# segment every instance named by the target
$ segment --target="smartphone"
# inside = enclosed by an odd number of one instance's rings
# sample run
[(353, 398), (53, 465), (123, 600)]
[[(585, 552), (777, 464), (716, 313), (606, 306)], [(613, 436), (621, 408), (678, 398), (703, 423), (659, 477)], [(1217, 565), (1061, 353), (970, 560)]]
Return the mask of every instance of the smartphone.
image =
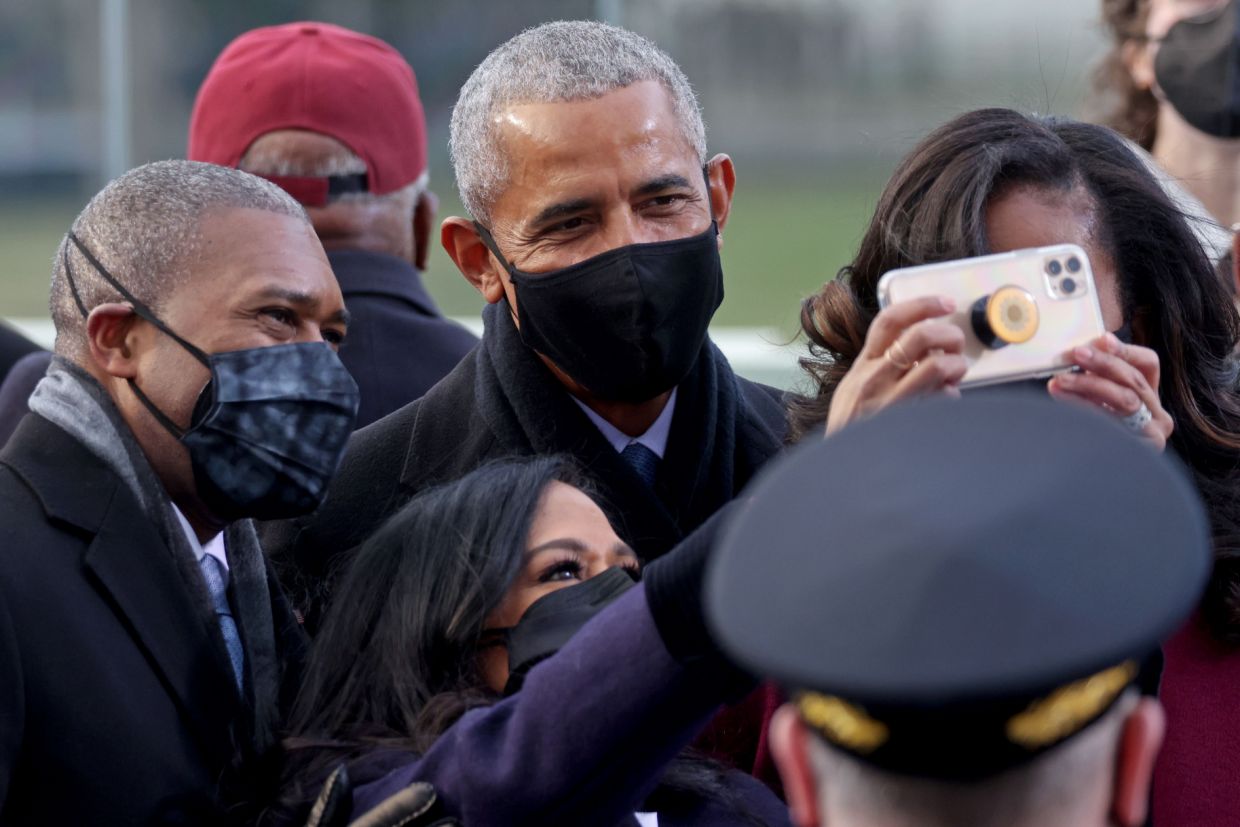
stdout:
[(940, 295), (954, 299), (958, 310), (944, 319), (963, 329), (968, 369), (960, 387), (973, 387), (1047, 377), (1072, 366), (1066, 355), (1076, 346), (1084, 345), (1105, 333), (1091, 266), (1086, 253), (1077, 245), (1065, 244), (892, 270), (883, 275), (877, 288), (880, 307), (923, 296)]

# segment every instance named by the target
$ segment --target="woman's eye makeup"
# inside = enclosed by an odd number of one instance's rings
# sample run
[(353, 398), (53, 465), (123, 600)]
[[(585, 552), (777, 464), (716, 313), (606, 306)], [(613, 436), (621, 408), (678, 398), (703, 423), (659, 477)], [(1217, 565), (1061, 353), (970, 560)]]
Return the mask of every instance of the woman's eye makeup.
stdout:
[(540, 573), (538, 579), (540, 583), (557, 582), (581, 579), (582, 571), (582, 564), (576, 558), (564, 558), (544, 567)]

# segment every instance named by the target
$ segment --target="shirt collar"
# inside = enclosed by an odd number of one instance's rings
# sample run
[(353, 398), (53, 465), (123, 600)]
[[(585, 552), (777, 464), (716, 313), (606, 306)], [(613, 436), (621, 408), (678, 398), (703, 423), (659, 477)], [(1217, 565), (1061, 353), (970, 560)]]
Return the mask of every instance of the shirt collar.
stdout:
[(200, 542), (195, 532), (187, 519), (176, 505), (171, 505), (184, 532), (197, 563), (201, 564), (203, 557), (208, 555), (219, 561), (224, 572), (228, 572), (229, 568), (225, 550), (224, 533), (220, 532), (204, 544)]
[(665, 453), (676, 401), (677, 390), (674, 387), (662, 411), (646, 432), (636, 437), (631, 437), (618, 429), (575, 396), (569, 395), (617, 452), (622, 452), (630, 443), (639, 443), (653, 452), (662, 460)]

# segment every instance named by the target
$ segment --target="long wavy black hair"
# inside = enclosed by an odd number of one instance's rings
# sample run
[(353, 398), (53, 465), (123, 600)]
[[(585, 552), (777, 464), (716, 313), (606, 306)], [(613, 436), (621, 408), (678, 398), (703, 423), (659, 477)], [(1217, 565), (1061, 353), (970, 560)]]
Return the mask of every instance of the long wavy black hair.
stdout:
[(1031, 116), (1005, 109), (984, 109), (961, 115), (928, 135), (902, 162), (885, 188), (854, 260), (802, 305), (801, 326), (811, 345), (802, 365), (814, 381), (815, 392), (795, 405), (793, 431), (804, 433), (825, 421), (832, 394), (859, 354), (870, 323), (878, 311), (876, 288), (882, 274), (896, 268), (990, 253), (986, 230), (986, 209), (993, 199), (1014, 187), (1027, 186), (1069, 192), (1082, 189), (1092, 201), (1099, 219), (1095, 235), (1115, 264), (1124, 320), (1133, 326), (1135, 343), (1155, 350), (1161, 359), (1160, 397), (1176, 426), (1169, 446), (1188, 464), (1212, 517), (1217, 564), (1202, 607), (1218, 638), (1240, 646), (1240, 397), (1234, 352), (1240, 332), (1240, 318), (1229, 294), (1187, 222), (1146, 167), (1112, 129), (1065, 119)]
[[(281, 789), (267, 815), (274, 823), (295, 823), (303, 815), (330, 771), (341, 762), (349, 765), (378, 749), (391, 749), (421, 755), (467, 710), (499, 701), (479, 671), (477, 652), (486, 618), (496, 609), (521, 571), (526, 544), (538, 504), (551, 482), (560, 481), (595, 496), (587, 477), (570, 458), (534, 457), (491, 462), (455, 482), (418, 494), (369, 538), (344, 572), (314, 643), (302, 687), (293, 708), (284, 745)], [(728, 801), (744, 816), (744, 807), (724, 786), (721, 765), (687, 753), (671, 765), (647, 805), (661, 810), (692, 806), (703, 798)]]

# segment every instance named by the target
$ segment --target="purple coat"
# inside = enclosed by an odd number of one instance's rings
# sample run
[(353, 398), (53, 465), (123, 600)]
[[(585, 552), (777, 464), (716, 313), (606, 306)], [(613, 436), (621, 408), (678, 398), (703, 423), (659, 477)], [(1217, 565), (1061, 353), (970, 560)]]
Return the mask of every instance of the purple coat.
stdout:
[[(666, 650), (650, 614), (643, 586), (629, 591), (579, 631), (562, 650), (530, 671), (520, 692), (492, 706), (469, 711), (422, 756), (391, 754), (376, 758), (381, 777), (359, 768), (354, 774), (354, 813), (359, 815), (414, 781), (431, 782), (448, 810), (469, 827), (492, 825), (608, 825), (629, 823), (666, 768), (715, 713), (722, 701), (716, 680), (679, 665)], [(786, 809), (765, 786), (736, 772), (727, 776), (732, 793), (749, 811), (772, 826), (790, 824)], [(660, 818), (660, 826), (698, 824), (756, 824), (705, 802), (689, 820)]]

